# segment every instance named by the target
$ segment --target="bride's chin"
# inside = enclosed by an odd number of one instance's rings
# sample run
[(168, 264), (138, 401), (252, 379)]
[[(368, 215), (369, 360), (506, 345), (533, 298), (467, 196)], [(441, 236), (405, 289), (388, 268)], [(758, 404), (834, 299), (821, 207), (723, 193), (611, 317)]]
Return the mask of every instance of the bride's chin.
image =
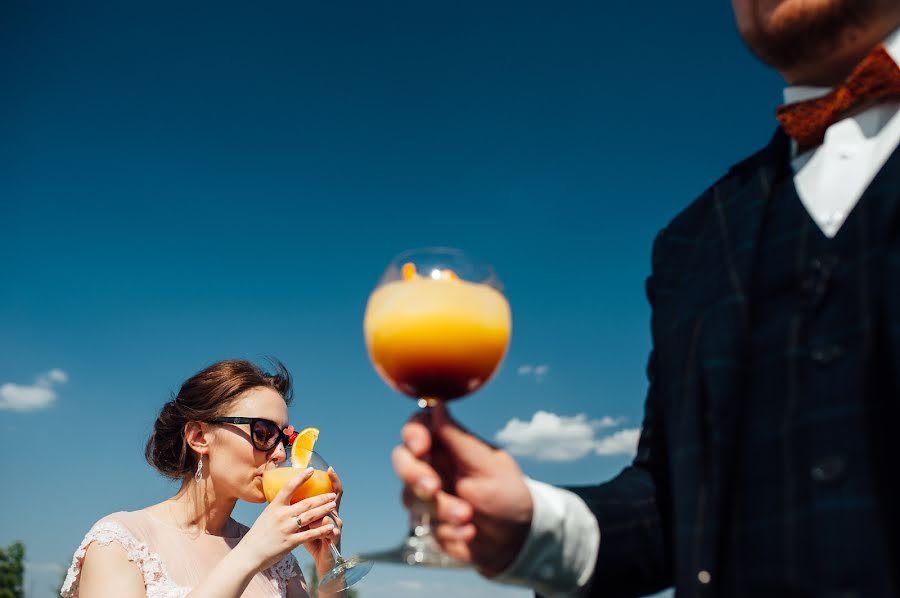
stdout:
[(254, 503), (263, 503), (267, 501), (264, 494), (260, 488), (253, 488), (248, 490), (242, 498), (245, 502)]
[(255, 478), (251, 487), (247, 491), (242, 499), (247, 502), (254, 503), (264, 503), (266, 500), (262, 487), (262, 483), (261, 476)]

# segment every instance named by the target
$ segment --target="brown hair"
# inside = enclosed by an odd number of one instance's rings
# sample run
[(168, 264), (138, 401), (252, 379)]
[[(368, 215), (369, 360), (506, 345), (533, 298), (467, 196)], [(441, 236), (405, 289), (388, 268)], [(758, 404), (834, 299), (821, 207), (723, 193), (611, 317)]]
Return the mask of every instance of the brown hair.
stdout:
[(197, 373), (184, 382), (176, 396), (165, 404), (159, 414), (145, 448), (145, 457), (148, 463), (166, 477), (183, 480), (193, 474), (197, 464), (197, 456), (187, 446), (184, 434), (186, 423), (193, 421), (207, 421), (224, 413), (242, 394), (251, 389), (260, 387), (271, 388), (280, 394), (288, 405), (292, 399), (291, 377), (284, 365), (276, 359), (270, 359), (275, 372), (270, 374), (249, 361), (241, 360), (226, 360), (215, 363)]

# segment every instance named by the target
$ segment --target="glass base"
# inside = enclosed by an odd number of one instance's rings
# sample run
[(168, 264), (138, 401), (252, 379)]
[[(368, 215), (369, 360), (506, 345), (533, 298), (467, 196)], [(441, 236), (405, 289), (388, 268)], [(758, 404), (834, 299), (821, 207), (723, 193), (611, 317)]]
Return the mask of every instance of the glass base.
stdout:
[(400, 546), (384, 551), (362, 555), (367, 560), (419, 566), (427, 566), (445, 568), (469, 568), (469, 564), (454, 558), (443, 552), (431, 534), (418, 535), (411, 533)]
[(320, 579), (318, 586), (319, 591), (329, 593), (342, 591), (354, 585), (365, 577), (371, 569), (373, 564), (370, 560), (356, 556), (336, 563), (334, 567)]

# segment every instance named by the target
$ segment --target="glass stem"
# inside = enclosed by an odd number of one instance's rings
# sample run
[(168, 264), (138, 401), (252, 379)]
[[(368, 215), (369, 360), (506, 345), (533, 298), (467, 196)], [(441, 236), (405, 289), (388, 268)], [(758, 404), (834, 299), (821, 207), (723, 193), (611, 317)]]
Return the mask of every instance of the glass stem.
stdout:
[[(426, 501), (416, 497), (410, 509), (410, 522), (411, 534), (418, 537), (429, 536), (432, 534), (431, 528), (432, 520), (435, 513), (435, 505), (434, 501)], [(432, 432), (432, 423), (433, 409), (438, 403), (438, 399), (423, 397), (418, 400), (416, 404), (420, 407), (421, 420), (428, 430)], [(432, 452), (434, 449), (435, 438), (432, 434)], [(422, 459), (426, 462), (430, 462), (430, 456), (426, 456)]]
[(331, 540), (329, 540), (328, 543), (331, 555), (334, 560), (336, 564), (341, 564), (345, 562), (342, 556)]

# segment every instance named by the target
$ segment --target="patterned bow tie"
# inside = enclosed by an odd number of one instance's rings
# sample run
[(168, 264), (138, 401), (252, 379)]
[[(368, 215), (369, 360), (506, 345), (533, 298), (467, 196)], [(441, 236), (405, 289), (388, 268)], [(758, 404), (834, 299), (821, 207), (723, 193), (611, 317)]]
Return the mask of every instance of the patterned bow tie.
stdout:
[(844, 82), (823, 97), (781, 106), (776, 111), (777, 118), (785, 132), (797, 142), (799, 153), (817, 146), (823, 142), (826, 129), (839, 120), (849, 111), (873, 102), (893, 97), (900, 97), (900, 68), (888, 53), (883, 45), (879, 45), (858, 65)]

